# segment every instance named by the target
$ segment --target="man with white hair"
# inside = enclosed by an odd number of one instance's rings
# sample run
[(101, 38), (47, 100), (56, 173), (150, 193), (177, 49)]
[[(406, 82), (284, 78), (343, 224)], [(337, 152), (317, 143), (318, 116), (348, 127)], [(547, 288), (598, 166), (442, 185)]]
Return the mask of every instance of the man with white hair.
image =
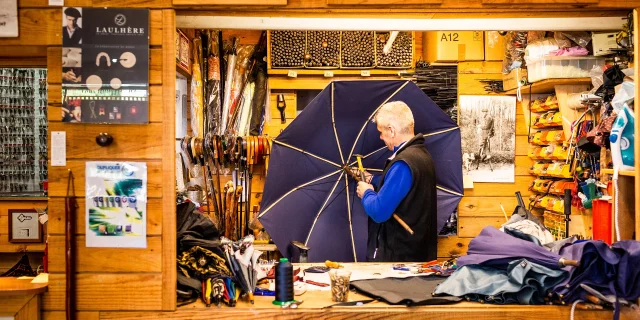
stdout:
[[(422, 134), (415, 135), (413, 114), (405, 102), (395, 101), (384, 104), (376, 114), (374, 120), (380, 133), (380, 138), (393, 154), (387, 161), (382, 175), (376, 176), (366, 173), (366, 182), (358, 182), (357, 194), (361, 199), (365, 210), (369, 216), (369, 227), (367, 259), (371, 261), (402, 262), (420, 262), (435, 260), (437, 256), (437, 200), (434, 162), (424, 145), (425, 139)], [(391, 216), (395, 213), (415, 232), (411, 235)]]

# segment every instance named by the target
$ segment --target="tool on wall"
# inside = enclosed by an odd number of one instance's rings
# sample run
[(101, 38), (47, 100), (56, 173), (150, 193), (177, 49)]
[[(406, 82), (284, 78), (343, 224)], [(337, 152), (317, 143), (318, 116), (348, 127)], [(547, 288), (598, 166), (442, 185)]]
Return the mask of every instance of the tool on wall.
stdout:
[(285, 111), (286, 107), (286, 103), (283, 94), (279, 94), (277, 97), (277, 109), (279, 110), (280, 114), (281, 124), (285, 124), (286, 122)]

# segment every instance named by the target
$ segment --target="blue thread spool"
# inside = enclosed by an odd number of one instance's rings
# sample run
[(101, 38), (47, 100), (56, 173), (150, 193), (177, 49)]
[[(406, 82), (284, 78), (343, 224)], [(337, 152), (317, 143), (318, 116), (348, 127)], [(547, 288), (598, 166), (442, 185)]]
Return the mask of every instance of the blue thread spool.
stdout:
[(279, 262), (275, 267), (275, 279), (276, 283), (275, 288), (276, 294), (275, 299), (272, 304), (279, 305), (283, 305), (288, 304), (294, 301), (293, 276), (293, 267), (287, 258), (281, 258)]

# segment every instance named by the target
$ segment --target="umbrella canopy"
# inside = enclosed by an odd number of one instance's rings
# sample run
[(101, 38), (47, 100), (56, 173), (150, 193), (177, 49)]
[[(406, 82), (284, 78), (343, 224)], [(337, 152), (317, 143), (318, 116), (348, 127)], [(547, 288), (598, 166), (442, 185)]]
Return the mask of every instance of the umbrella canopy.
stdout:
[(551, 269), (561, 269), (559, 262), (561, 256), (531, 242), (517, 238), (502, 232), (492, 226), (488, 226), (483, 229), (480, 234), (469, 243), (467, 255), (459, 258), (457, 262), (458, 266), (474, 264), (480, 264), (493, 266), (502, 268), (506, 268), (506, 265), (513, 260), (523, 258), (529, 261)]
[(308, 255), (309, 261), (333, 260), (338, 261), (364, 261), (366, 256), (367, 232), (367, 216), (355, 192), (356, 182), (344, 174), (343, 166), (355, 164), (355, 154), (363, 154), (363, 165), (373, 173), (380, 173), (391, 153), (380, 139), (376, 126), (371, 120), (382, 105), (392, 101), (403, 101), (412, 109), (415, 122), (415, 132), (424, 134), (426, 148), (430, 152), (436, 166), (438, 195), (438, 231), (442, 228), (450, 215), (456, 208), (463, 194), (460, 132), (458, 126), (427, 96), (412, 81), (334, 81), (318, 95), (274, 141), (270, 161), (270, 168), (266, 179), (259, 219), (283, 255), (290, 258), (299, 254), (289, 243), (293, 240), (301, 241), (311, 248)]

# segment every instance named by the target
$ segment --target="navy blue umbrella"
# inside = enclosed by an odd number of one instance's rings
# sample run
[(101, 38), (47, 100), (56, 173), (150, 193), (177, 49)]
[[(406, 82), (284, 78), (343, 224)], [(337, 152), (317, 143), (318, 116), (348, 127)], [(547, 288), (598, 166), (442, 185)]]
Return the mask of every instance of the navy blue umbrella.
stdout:
[(311, 248), (308, 255), (309, 261), (364, 261), (366, 256), (367, 232), (367, 216), (355, 192), (356, 182), (344, 173), (344, 165), (355, 165), (355, 154), (363, 154), (363, 165), (371, 172), (381, 172), (387, 159), (391, 154), (380, 139), (376, 126), (371, 120), (382, 105), (392, 101), (403, 101), (411, 108), (415, 121), (415, 132), (424, 134), (426, 147), (431, 154), (436, 165), (438, 196), (438, 231), (442, 228), (450, 214), (454, 212), (463, 194), (460, 128), (427, 96), (413, 82), (400, 80), (376, 81), (334, 81), (319, 94), (273, 142), (269, 170), (265, 184), (259, 219), (283, 255), (290, 258), (297, 256), (297, 251), (290, 244), (291, 240), (301, 241)]

